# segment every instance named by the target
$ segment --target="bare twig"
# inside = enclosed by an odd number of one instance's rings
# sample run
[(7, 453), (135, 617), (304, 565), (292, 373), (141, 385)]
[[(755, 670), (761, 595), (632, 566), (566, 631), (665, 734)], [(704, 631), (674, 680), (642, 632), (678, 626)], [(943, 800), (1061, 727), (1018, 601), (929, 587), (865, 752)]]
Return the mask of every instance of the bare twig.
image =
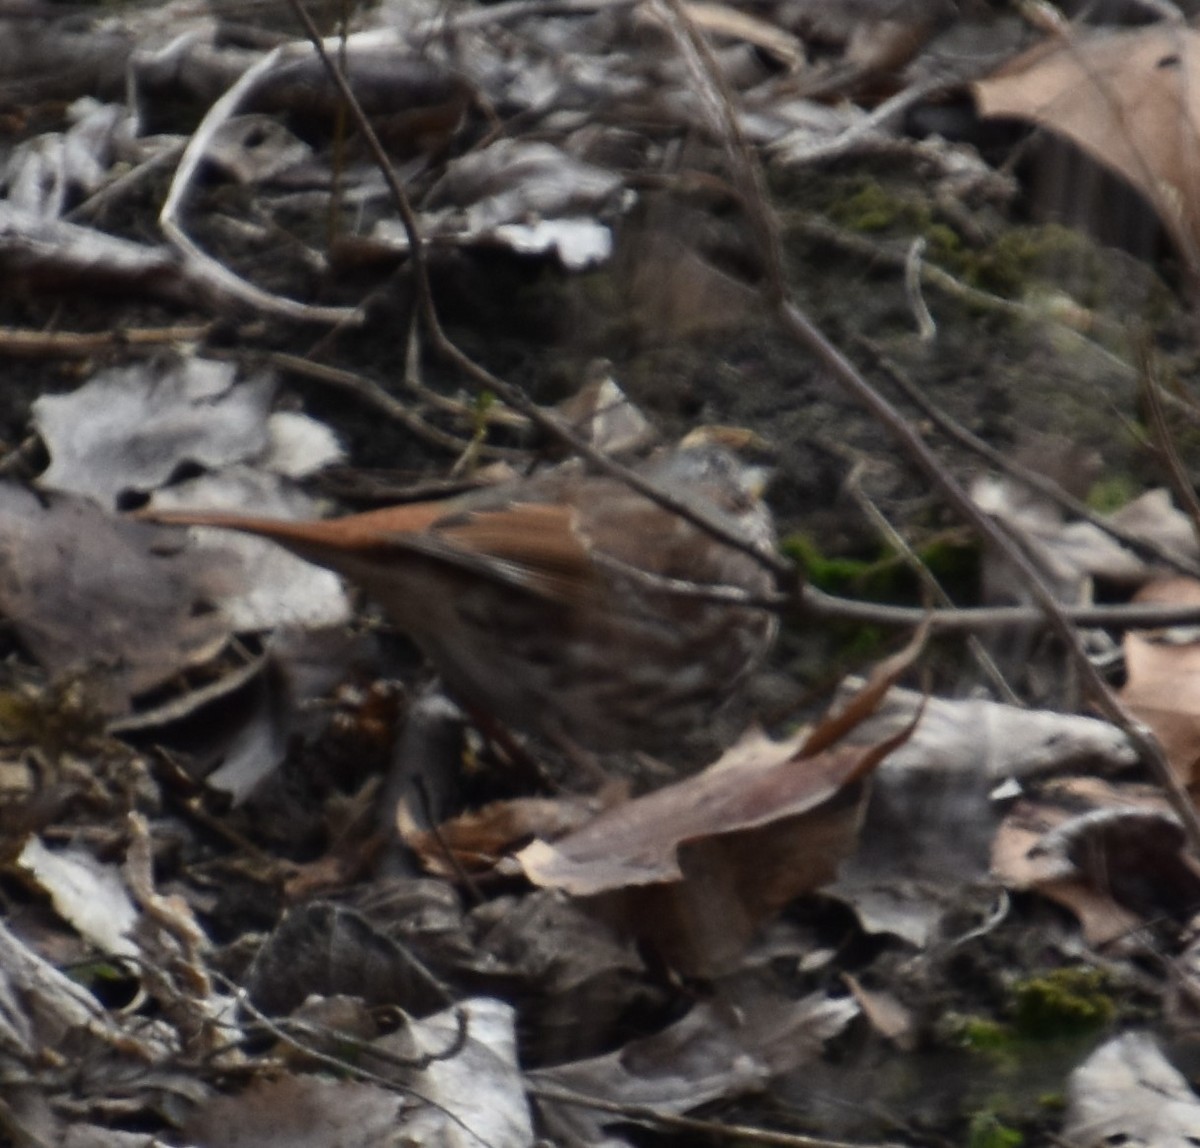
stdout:
[[(800, 596), (802, 607), (807, 614), (816, 618), (901, 627), (916, 627), (927, 621), (933, 630), (941, 632), (976, 632), (1020, 626), (1024, 627), (1048, 624), (1044, 610), (1037, 606), (1012, 606), (940, 609), (906, 607), (847, 599), (828, 594), (812, 586), (804, 586)], [(1118, 630), (1151, 629), (1172, 626), (1200, 624), (1200, 606), (1165, 606), (1140, 604), (1111, 606), (1060, 606), (1060, 612), (1071, 625), (1087, 628), (1110, 628)]]
[[(1123, 327), (1079, 304), (1064, 309), (1052, 310), (991, 293), (965, 283), (941, 267), (923, 260), (920, 271), (922, 286), (938, 291), (973, 308), (1048, 327), (1077, 343), (1080, 349), (1093, 353), (1124, 376), (1133, 377), (1134, 367), (1089, 336), (1093, 333), (1114, 342), (1122, 340), (1127, 333)], [(788, 225), (818, 241), (858, 256), (874, 265), (884, 264), (903, 271), (908, 253), (897, 244), (880, 242), (807, 214), (794, 213), (788, 216)]]
[(977, 507), (961, 484), (943, 467), (923, 440), (888, 401), (878, 394), (846, 358), (791, 301), (784, 301), (778, 310), (785, 330), (814, 353), (834, 378), (890, 432), (908, 456), (968, 523), (1015, 568), (1074, 664), (1084, 688), (1102, 714), (1126, 733), (1166, 794), (1187, 835), (1191, 851), (1200, 856), (1200, 817), (1152, 732), (1125, 709), (1086, 654), (1070, 618), (1023, 550), (987, 515)]
[(310, 305), (273, 294), (253, 285), (204, 252), (184, 230), (179, 221), (184, 203), (215, 133), (234, 113), (241, 103), (278, 64), (296, 53), (282, 46), (273, 50), (254, 63), (211, 107), (184, 150), (159, 216), (159, 225), (168, 241), (178, 252), (189, 280), (221, 296), (239, 300), (267, 313), (302, 321), (328, 323), (361, 323), (364, 317), (359, 309)]
[(867, 114), (863, 115), (832, 139), (813, 143), (810, 132), (799, 130), (786, 134), (769, 145), (771, 153), (792, 166), (843, 157), (870, 138), (874, 132), (901, 117), (912, 106), (947, 84), (941, 79), (931, 79), (910, 86), (894, 95)]
[(134, 189), (159, 169), (175, 161), (185, 150), (186, 140), (172, 140), (144, 161), (105, 184), (65, 214), (64, 218), (71, 222), (92, 219), (115, 202), (128, 191)]
[(238, 1004), (264, 1028), (281, 1042), (304, 1056), (335, 1070), (339, 1077), (344, 1075), (376, 1085), (390, 1092), (401, 1092), (436, 1110), (463, 1130), (472, 1139), (487, 1143), (456, 1114), (419, 1090), (367, 1069), (345, 1058), (326, 1053), (300, 1038), (335, 1038), (338, 1044), (386, 1064), (412, 1071), (421, 1071), (434, 1062), (459, 1054), (468, 1036), (469, 1017), (458, 1007), (456, 1034), (446, 1049), (417, 1058), (408, 1059), (396, 1056), (370, 1042), (359, 1041), (348, 1033), (325, 1030), (294, 1019), (275, 1020), (254, 1005), (245, 989), (215, 970), (213, 975), (233, 993)]
[(508, 0), (480, 9), (473, 8), (455, 12), (442, 11), (416, 28), (415, 37), (420, 38), (450, 32), (455, 32), (549, 15), (588, 15), (605, 9), (631, 7), (641, 0)]
[(937, 327), (921, 292), (921, 271), (923, 264), (922, 257), (927, 243), (923, 237), (918, 237), (910, 244), (905, 264), (905, 292), (916, 321), (919, 339), (923, 342), (933, 341), (937, 334)]
[(0, 356), (28, 357), (90, 356), (104, 350), (129, 347), (200, 342), (208, 336), (214, 326), (211, 322), (158, 328), (120, 328), (94, 332), (38, 331), (13, 328), (0, 328)]

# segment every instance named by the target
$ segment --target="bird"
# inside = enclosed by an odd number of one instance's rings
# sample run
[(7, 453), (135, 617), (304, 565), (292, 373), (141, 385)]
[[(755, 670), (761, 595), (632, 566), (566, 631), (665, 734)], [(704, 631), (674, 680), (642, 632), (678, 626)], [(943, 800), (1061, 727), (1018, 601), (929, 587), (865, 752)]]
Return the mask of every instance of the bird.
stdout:
[[(613, 477), (570, 462), (467, 494), (310, 522), (255, 517), (221, 511), (141, 511), (138, 517), (166, 525), (215, 527), (264, 537), (312, 563), (331, 569), (364, 591), (422, 649), (456, 702), (507, 729), (592, 755), (637, 750), (650, 754), (668, 751), (710, 727), (715, 710), (736, 693), (771, 649), (779, 622), (765, 602), (775, 585), (766, 564)], [(642, 477), (753, 549), (771, 550), (775, 539), (772, 515), (762, 497), (763, 469), (746, 465), (723, 445), (704, 443), (662, 449), (635, 468)]]

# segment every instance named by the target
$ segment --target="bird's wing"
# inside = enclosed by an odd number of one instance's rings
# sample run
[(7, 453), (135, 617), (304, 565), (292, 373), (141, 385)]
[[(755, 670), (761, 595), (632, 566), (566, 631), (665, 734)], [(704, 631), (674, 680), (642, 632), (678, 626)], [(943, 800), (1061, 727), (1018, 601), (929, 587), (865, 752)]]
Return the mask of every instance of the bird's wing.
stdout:
[(563, 601), (581, 601), (593, 589), (596, 573), (587, 548), (576, 529), (576, 511), (569, 505), (533, 502), (515, 502), (504, 506), (453, 514), (436, 521), (427, 530), (394, 539), (399, 545), (508, 583), (536, 594)]

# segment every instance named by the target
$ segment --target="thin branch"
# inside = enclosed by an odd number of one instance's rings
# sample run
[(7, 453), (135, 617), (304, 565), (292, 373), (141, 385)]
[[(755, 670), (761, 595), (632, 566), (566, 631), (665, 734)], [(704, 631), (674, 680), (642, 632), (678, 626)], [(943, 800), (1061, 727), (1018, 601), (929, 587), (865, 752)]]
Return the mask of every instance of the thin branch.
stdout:
[(926, 246), (925, 237), (918, 236), (910, 245), (906, 258), (904, 280), (906, 297), (913, 312), (918, 330), (918, 337), (921, 342), (929, 342), (936, 338), (937, 327), (921, 292), (921, 273), (923, 265), (922, 257)]
[(307, 322), (360, 324), (366, 318), (360, 309), (311, 305), (270, 293), (252, 284), (206, 253), (184, 230), (179, 220), (188, 194), (199, 173), (202, 161), (216, 132), (235, 113), (242, 102), (281, 61), (295, 55), (295, 51), (282, 46), (271, 51), (251, 65), (242, 75), (209, 109), (184, 150), (159, 216), (159, 225), (168, 242), (178, 253), (189, 281), (211, 291), (218, 296), (239, 300), (267, 313)]
[(341, 1045), (389, 1065), (412, 1071), (421, 1071), (436, 1061), (456, 1055), (466, 1043), (469, 1018), (460, 1007), (456, 1007), (457, 1021), (456, 1033), (447, 1049), (410, 1060), (399, 1057), (370, 1043), (358, 1040), (348, 1033), (320, 1029), (305, 1022), (288, 1019), (276, 1021), (254, 1005), (247, 991), (223, 974), (213, 971), (213, 975), (232, 992), (237, 1003), (278, 1040), (310, 1059), (334, 1070), (339, 1077), (345, 1075), (376, 1085), (390, 1092), (403, 1093), (434, 1109), (463, 1130), (468, 1136), (485, 1144), (489, 1143), (450, 1109), (419, 1090), (367, 1069), (342, 1057), (326, 1053), (300, 1039), (297, 1033), (310, 1038), (332, 1037)]
[[(807, 584), (800, 593), (802, 610), (808, 615), (825, 620), (852, 621), (866, 624), (913, 628), (927, 622), (933, 630), (941, 632), (979, 632), (1018, 626), (1025, 627), (1048, 624), (1046, 614), (1039, 606), (1014, 606), (938, 609), (899, 606), (848, 599), (832, 595)], [(1129, 605), (1097, 606), (1062, 606), (1059, 611), (1071, 625), (1086, 628), (1109, 628), (1117, 630), (1136, 630), (1200, 624), (1200, 606), (1166, 606), (1138, 603)]]
[(206, 323), (155, 328), (119, 328), (96, 332), (40, 331), (6, 327), (0, 328), (0, 356), (27, 357), (89, 356), (108, 349), (123, 349), (129, 347), (201, 342), (211, 333), (214, 323)]
[[(952, 600), (927, 565), (922, 561), (903, 536), (891, 523), (864, 489), (861, 481), (862, 463), (855, 466), (845, 484), (845, 489), (887, 543), (900, 554), (906, 564), (915, 574), (929, 598), (945, 607), (952, 607)], [(969, 633), (966, 646), (979, 667), (1003, 701), (1018, 707), (1023, 704), (991, 656), (974, 633)]]
[(792, 302), (785, 300), (778, 309), (785, 330), (799, 343), (810, 349), (836, 380), (888, 430), (908, 456), (954, 508), (976, 530), (985, 543), (1002, 555), (1016, 570), (1074, 664), (1087, 693), (1104, 717), (1123, 730), (1150, 768), (1185, 830), (1191, 851), (1200, 857), (1200, 816), (1152, 732), (1123, 706), (1086, 654), (1073, 623), (1026, 554), (972, 499), (956, 478), (945, 469), (921, 437), (886, 399), (875, 391), (851, 363)]
[[(967, 284), (936, 264), (924, 260), (921, 266), (921, 282), (924, 287), (934, 289), (972, 308), (1051, 328), (1077, 344), (1080, 349), (1096, 354), (1115, 370), (1130, 378), (1135, 374), (1132, 365), (1089, 336), (1090, 332), (1114, 342), (1124, 339), (1126, 332), (1124, 327), (1078, 304), (1064, 310), (1052, 310), (995, 294)], [(792, 212), (787, 217), (789, 229), (800, 231), (815, 240), (853, 254), (875, 265), (883, 264), (903, 271), (907, 257), (906, 251), (894, 243), (879, 242), (811, 215)]]

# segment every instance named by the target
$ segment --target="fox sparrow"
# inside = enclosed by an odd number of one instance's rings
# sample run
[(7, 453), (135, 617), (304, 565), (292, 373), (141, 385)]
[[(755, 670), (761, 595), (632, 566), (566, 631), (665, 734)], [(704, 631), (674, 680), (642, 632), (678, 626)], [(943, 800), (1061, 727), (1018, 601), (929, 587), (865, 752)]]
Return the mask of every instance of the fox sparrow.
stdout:
[[(710, 724), (714, 708), (729, 697), (770, 648), (778, 623), (770, 611), (729, 600), (739, 592), (758, 597), (772, 590), (772, 576), (755, 560), (614, 479), (569, 465), (456, 498), (400, 506), (331, 520), (305, 523), (202, 512), (148, 512), (143, 517), (162, 523), (223, 527), (262, 536), (362, 587), (423, 649), (456, 699), (508, 727), (595, 752), (666, 749)], [(735, 535), (764, 547), (773, 543), (772, 518), (751, 483), (753, 472), (720, 446), (681, 447), (653, 458), (638, 469), (667, 493), (706, 510)]]

